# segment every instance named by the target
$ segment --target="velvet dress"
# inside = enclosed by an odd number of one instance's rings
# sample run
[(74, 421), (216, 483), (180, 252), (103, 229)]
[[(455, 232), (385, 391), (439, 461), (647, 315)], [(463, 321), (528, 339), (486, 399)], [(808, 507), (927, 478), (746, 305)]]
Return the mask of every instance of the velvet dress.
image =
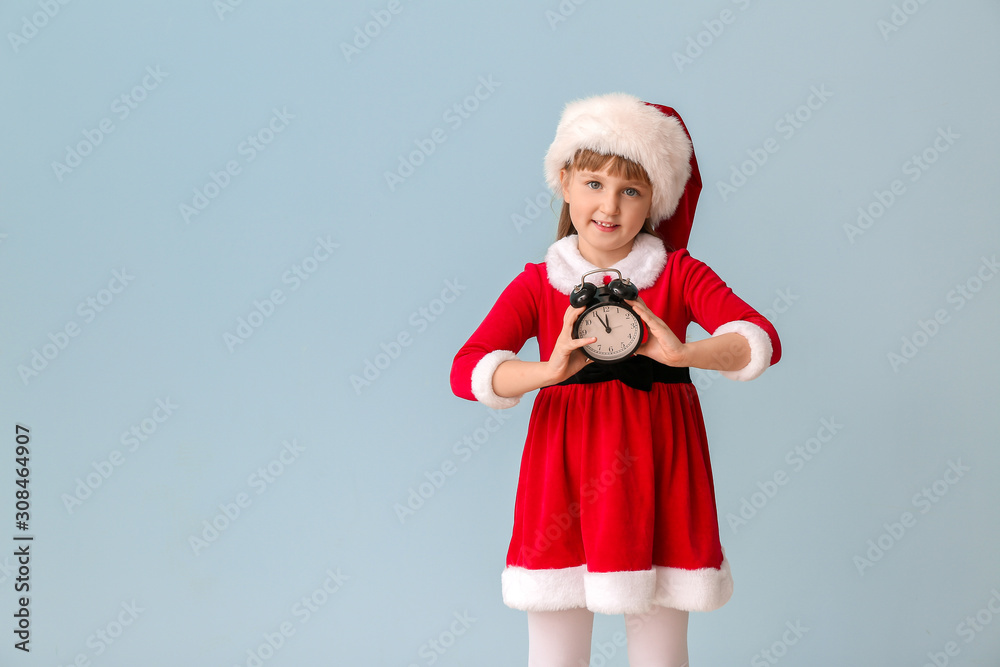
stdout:
[[(513, 532), (502, 577), (503, 602), (522, 610), (549, 611), (583, 607), (606, 614), (645, 612), (653, 605), (703, 612), (723, 606), (732, 594), (730, 567), (721, 547), (708, 443), (698, 396), (687, 369), (669, 367), (639, 355), (614, 366), (591, 364), (564, 383), (539, 389), (532, 408), (515, 500)], [(570, 292), (584, 273), (595, 268), (580, 255), (575, 234), (552, 244), (543, 263), (529, 265), (508, 285), (482, 323), (456, 355), (450, 378), (455, 395), (497, 408), (510, 408), (520, 400), (495, 395), (491, 377), (499, 364), (514, 357), (531, 337), (537, 339), (540, 360), (547, 361), (560, 332)], [(746, 368), (722, 374), (736, 380), (751, 380), (780, 358), (780, 343), (772, 324), (738, 297), (710, 268), (683, 249), (668, 252), (658, 238), (640, 233), (629, 255), (614, 266), (639, 287), (641, 298), (683, 342), (689, 323), (695, 322), (714, 335), (736, 331), (750, 343), (751, 359)], [(602, 275), (587, 278), (601, 284)]]

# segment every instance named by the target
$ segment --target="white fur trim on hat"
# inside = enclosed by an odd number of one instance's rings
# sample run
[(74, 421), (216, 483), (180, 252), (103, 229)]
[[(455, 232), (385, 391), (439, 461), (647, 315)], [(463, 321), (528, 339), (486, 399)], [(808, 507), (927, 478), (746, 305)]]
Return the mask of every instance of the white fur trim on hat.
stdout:
[(693, 150), (690, 139), (679, 121), (634, 96), (622, 93), (612, 93), (569, 102), (565, 107), (555, 137), (544, 159), (546, 181), (554, 193), (561, 193), (560, 171), (572, 160), (577, 150), (585, 148), (606, 155), (620, 155), (643, 166), (652, 181), (653, 196), (650, 216), (654, 226), (674, 213), (691, 173), (690, 161)]
[(492, 378), (498, 366), (506, 361), (518, 358), (514, 352), (505, 350), (496, 350), (485, 355), (475, 366), (471, 375), (471, 390), (476, 399), (488, 407), (495, 409), (503, 409), (513, 407), (519, 403), (521, 396), (513, 397), (501, 397), (494, 392), (492, 385)]
[(529, 611), (555, 611), (577, 608), (587, 608), (597, 613), (612, 614), (637, 614), (649, 611), (653, 604), (688, 611), (711, 611), (724, 605), (732, 597), (733, 585), (729, 562), (724, 558), (719, 568), (686, 569), (656, 566), (648, 570), (608, 572), (588, 572), (585, 565), (558, 569), (530, 569), (509, 565), (501, 575), (504, 604), (512, 608)]
[(724, 324), (717, 328), (711, 337), (714, 337), (733, 332), (743, 335), (747, 340), (750, 346), (751, 357), (746, 366), (741, 369), (729, 371), (719, 371), (723, 376), (729, 379), (740, 381), (747, 381), (757, 378), (770, 366), (773, 351), (770, 338), (762, 328), (751, 322), (743, 320), (736, 320)]
[[(545, 257), (546, 270), (549, 283), (560, 292), (568, 295), (579, 282), (582, 275), (599, 268), (614, 268), (622, 272), (622, 277), (630, 280), (640, 290), (649, 288), (656, 282), (665, 267), (667, 253), (661, 241), (652, 235), (645, 233), (641, 233), (636, 236), (630, 253), (611, 267), (596, 267), (583, 257), (579, 250), (579, 236), (573, 233), (550, 245)], [(600, 286), (604, 284), (602, 273), (588, 276), (587, 281)]]

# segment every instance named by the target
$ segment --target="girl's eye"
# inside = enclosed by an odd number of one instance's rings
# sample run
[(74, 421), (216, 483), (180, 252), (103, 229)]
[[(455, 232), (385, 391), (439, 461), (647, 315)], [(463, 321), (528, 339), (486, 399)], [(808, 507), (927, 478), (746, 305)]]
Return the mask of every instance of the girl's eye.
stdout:
[(599, 189), (601, 186), (599, 182), (595, 181), (590, 181), (585, 184), (591, 189)]
[(634, 188), (626, 188), (624, 191), (628, 196), (633, 197), (639, 196), (639, 191)]

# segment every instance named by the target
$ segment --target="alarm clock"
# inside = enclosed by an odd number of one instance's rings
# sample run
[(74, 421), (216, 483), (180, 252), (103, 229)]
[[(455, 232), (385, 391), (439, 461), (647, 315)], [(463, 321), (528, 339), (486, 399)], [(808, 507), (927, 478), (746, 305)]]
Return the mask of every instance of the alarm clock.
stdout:
[[(597, 363), (616, 363), (632, 357), (645, 337), (645, 323), (625, 301), (638, 298), (638, 288), (627, 279), (616, 269), (598, 269), (586, 273), (570, 295), (570, 303), (575, 307), (586, 307), (574, 324), (572, 335), (574, 339), (597, 337), (596, 341), (581, 348), (587, 357)], [(586, 277), (596, 273), (616, 273), (618, 278), (601, 287), (585, 281)]]

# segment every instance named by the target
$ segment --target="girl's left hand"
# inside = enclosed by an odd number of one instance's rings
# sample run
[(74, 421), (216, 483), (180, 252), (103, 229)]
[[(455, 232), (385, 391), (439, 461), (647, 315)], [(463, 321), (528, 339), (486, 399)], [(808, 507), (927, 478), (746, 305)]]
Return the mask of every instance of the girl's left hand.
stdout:
[(646, 341), (640, 345), (635, 353), (647, 356), (668, 366), (681, 367), (687, 366), (686, 359), (686, 344), (682, 343), (666, 323), (651, 311), (640, 297), (635, 300), (626, 301), (632, 307), (645, 323), (649, 333)]

